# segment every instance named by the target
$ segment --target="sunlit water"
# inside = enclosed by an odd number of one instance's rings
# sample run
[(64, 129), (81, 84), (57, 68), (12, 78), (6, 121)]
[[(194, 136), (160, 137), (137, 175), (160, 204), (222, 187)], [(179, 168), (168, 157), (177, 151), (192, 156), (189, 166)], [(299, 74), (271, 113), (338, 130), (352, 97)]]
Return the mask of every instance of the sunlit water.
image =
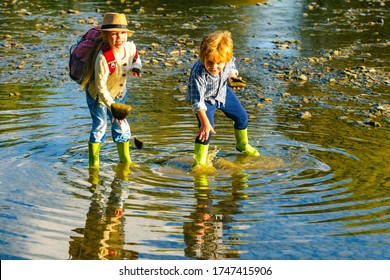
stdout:
[[(309, 105), (314, 117), (309, 121), (296, 118), (280, 94), (288, 91), (298, 96), (326, 96), (326, 92), (317, 93), (322, 86), (292, 85), (274, 78), (263, 65), (269, 53), (280, 52), (284, 62), (293, 61), (303, 53), (310, 54), (322, 48), (335, 48), (353, 45), (359, 36), (346, 30), (343, 34), (350, 38), (342, 40), (327, 30), (333, 23), (316, 14), (305, 21), (304, 13), (308, 11), (306, 1), (271, 1), (266, 5), (256, 5), (254, 1), (242, 1), (235, 9), (222, 0), (211, 7), (199, 1), (197, 5), (153, 5), (140, 2), (146, 13), (137, 13), (138, 6), (133, 7), (129, 19), (141, 24), (133, 39), (148, 58), (174, 50), (176, 38), (189, 35), (197, 45), (204, 34), (218, 28), (230, 29), (235, 37), (235, 52), (237, 57), (250, 59), (250, 63), (238, 62), (242, 75), (253, 85), (246, 91), (238, 94), (250, 114), (249, 141), (260, 150), (261, 158), (245, 158), (235, 150), (232, 124), (221, 114), (216, 115), (216, 134), (211, 141), (210, 166), (190, 172), (197, 123), (180, 87), (193, 60), (180, 67), (167, 68), (145, 62), (143, 79), (129, 81), (129, 103), (134, 107), (129, 119), (133, 135), (145, 142), (142, 149), (131, 148), (131, 156), (134, 162), (130, 167), (119, 165), (115, 145), (109, 136), (101, 151), (101, 167), (98, 173), (89, 173), (87, 144), (90, 124), (84, 93), (77, 91), (77, 86), (66, 77), (67, 49), (87, 27), (76, 24), (78, 20), (93, 16), (100, 19), (94, 9), (113, 10), (104, 3), (84, 2), (65, 7), (48, 6), (36, 0), (44, 9), (31, 6), (32, 15), (17, 14), (24, 6), (5, 1), (1, 8), (4, 12), (11, 11), (0, 26), (2, 35), (9, 34), (26, 48), (1, 48), (0, 147), (1, 151), (0, 172), (1, 206), (0, 259), (386, 259), (390, 257), (389, 126), (371, 130), (336, 120), (341, 111), (331, 97), (326, 102)], [(276, 50), (274, 39), (303, 41), (300, 48)], [(56, 27), (40, 33), (32, 28), (36, 21)], [(77, 9), (83, 12), (79, 15), (58, 15), (61, 9)], [(273, 99), (260, 106), (253, 98), (258, 94)], [(8, 25), (15, 17), (24, 22), (23, 27)], [(383, 15), (386, 7), (371, 7), (376, 14)], [(23, 71), (16, 70), (21, 60), (27, 60), (27, 65)], [(151, 42), (163, 45), (160, 50), (149, 49)], [(373, 54), (383, 61), (389, 59), (379, 51)], [(330, 37), (328, 42), (317, 43), (321, 36)], [(389, 102), (388, 92), (384, 92), (383, 101)], [(58, 28), (62, 23), (70, 28)], [(336, 9), (335, 17), (343, 12)], [(19, 91), (19, 96), (8, 95)]]

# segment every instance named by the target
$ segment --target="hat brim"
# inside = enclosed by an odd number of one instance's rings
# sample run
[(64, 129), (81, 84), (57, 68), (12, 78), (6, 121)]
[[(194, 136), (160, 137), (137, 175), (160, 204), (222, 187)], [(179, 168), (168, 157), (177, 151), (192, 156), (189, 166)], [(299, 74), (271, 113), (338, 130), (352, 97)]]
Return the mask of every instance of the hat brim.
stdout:
[(133, 31), (129, 30), (127, 25), (119, 24), (104, 24), (99, 28), (103, 31), (126, 31), (131, 32)]
[(127, 28), (100, 28), (101, 31), (128, 31), (133, 32)]
[(125, 31), (130, 34), (133, 34), (134, 32), (134, 31), (124, 28), (110, 28), (104, 29), (100, 28), (101, 31), (114, 31), (118, 32)]

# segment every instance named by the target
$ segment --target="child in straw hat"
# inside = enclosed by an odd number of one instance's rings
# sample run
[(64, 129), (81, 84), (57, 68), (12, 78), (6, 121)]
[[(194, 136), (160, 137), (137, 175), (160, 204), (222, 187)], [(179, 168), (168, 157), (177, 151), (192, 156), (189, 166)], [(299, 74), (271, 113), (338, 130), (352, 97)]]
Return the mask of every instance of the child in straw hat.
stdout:
[[(101, 143), (105, 142), (107, 125), (107, 119), (111, 120), (111, 128), (113, 140), (116, 144), (120, 160), (120, 162), (131, 162), (129, 146), (129, 141), (131, 134), (130, 127), (126, 119), (119, 120), (114, 118), (111, 109), (113, 104), (125, 104), (126, 94), (126, 81), (128, 76), (141, 77), (141, 61), (138, 53), (135, 44), (127, 41), (133, 32), (128, 29), (126, 17), (124, 14), (114, 13), (105, 13), (101, 27), (101, 37), (92, 55), (87, 59), (84, 78), (80, 86), (86, 89), (86, 97), (92, 120), (92, 127), (89, 140), (89, 166), (99, 168), (99, 156)], [(103, 53), (102, 48), (107, 49), (109, 46), (114, 56), (114, 72), (110, 73), (109, 68), (113, 65), (108, 63)]]
[(187, 101), (191, 102), (193, 110), (198, 121), (198, 125), (199, 129), (195, 139), (195, 151), (193, 167), (197, 165), (205, 165), (207, 162), (207, 156), (210, 138), (212, 134), (215, 134), (214, 125), (214, 115), (217, 109), (221, 110), (226, 116), (234, 122), (234, 127), (236, 142), (236, 149), (246, 155), (255, 156), (259, 156), (259, 152), (248, 143), (247, 131), (248, 121), (248, 115), (239, 100), (235, 95), (232, 89), (245, 84), (242, 80), (237, 85), (237, 79), (238, 72), (235, 65), (235, 59), (233, 56), (233, 42), (230, 31), (218, 31), (203, 37), (200, 47), (199, 55), (199, 59), (192, 68), (189, 79), (186, 97)]

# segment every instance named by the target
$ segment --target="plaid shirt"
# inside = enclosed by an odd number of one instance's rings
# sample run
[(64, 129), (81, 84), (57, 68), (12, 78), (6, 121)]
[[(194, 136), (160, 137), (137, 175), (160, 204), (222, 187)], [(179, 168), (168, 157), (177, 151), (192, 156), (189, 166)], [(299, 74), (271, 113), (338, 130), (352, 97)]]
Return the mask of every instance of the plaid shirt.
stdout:
[(205, 103), (207, 101), (213, 105), (217, 103), (219, 106), (225, 104), (226, 96), (227, 85), (227, 81), (231, 73), (235, 73), (238, 75), (235, 65), (235, 58), (233, 57), (225, 66), (219, 75), (211, 75), (206, 69), (201, 61), (199, 60), (195, 63), (191, 71), (189, 80), (187, 85), (186, 98), (187, 101), (192, 103), (192, 108), (195, 113), (200, 110), (207, 110)]

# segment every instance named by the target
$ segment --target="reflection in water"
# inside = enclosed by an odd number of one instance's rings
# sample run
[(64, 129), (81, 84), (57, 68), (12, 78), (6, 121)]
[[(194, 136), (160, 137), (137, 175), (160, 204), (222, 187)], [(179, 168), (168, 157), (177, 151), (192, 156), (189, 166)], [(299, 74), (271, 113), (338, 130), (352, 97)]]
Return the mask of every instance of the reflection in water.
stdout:
[(111, 184), (111, 192), (107, 195), (106, 188), (99, 184), (99, 180), (98, 169), (90, 169), (91, 193), (92, 191), (91, 201), (84, 229), (80, 228), (73, 230), (84, 237), (75, 236), (71, 236), (72, 241), (70, 241), (69, 251), (70, 259), (77, 260), (111, 260), (138, 259), (138, 252), (124, 249), (125, 239), (124, 225), (125, 221), (124, 212), (124, 201), (126, 193), (122, 186), (122, 180), (127, 180), (130, 170), (129, 164), (119, 163), (116, 169), (116, 175)]
[[(27, 1), (4, 0), (0, 5), (2, 42), (0, 46), (0, 85), (0, 190), (0, 259), (67, 259), (87, 259), (110, 258), (175, 259), (194, 258), (285, 259), (388, 259), (390, 255), (389, 235), (390, 191), (389, 148), (389, 111), (377, 117), (377, 107), (388, 108), (388, 82), (377, 88), (383, 77), (388, 77), (388, 7), (379, 5), (387, 1), (317, 1), (313, 9), (314, 2), (303, 0), (289, 1), (269, 0), (266, 5), (255, 5), (253, 0), (141, 1)], [(70, 81), (66, 68), (69, 48), (91, 24), (79, 24), (87, 19), (98, 20), (103, 10), (131, 8), (131, 23), (145, 59), (145, 76), (129, 89), (129, 103), (134, 107), (130, 119), (133, 132), (145, 142), (144, 149), (132, 151), (139, 167), (131, 167), (131, 184), (126, 179), (130, 174), (113, 174), (116, 156), (109, 148), (102, 153), (104, 163), (98, 173), (88, 173), (84, 131), (90, 126), (84, 100), (77, 91), (77, 85)], [(187, 81), (187, 70), (193, 63), (195, 47), (204, 34), (221, 27), (231, 31), (235, 39), (240, 71), (249, 86), (239, 94), (250, 116), (252, 143), (261, 149), (262, 161), (237, 163), (230, 133), (231, 123), (221, 119), (215, 141), (221, 152), (214, 163), (215, 173), (207, 173), (207, 190), (199, 189), (202, 184), (196, 177), (194, 198), (194, 175), (187, 171), (192, 161), (193, 115), (184, 100), (182, 85)], [(309, 80), (304, 84), (279, 78), (304, 71)], [(369, 116), (382, 127), (369, 127), (360, 125)], [(305, 120), (296, 116), (308, 110), (313, 118)], [(124, 203), (124, 216), (116, 215), (114, 210)], [(78, 14), (62, 13), (71, 9), (80, 10)], [(341, 48), (339, 56), (326, 57)], [(368, 71), (357, 71), (355, 65)], [(304, 65), (317, 59), (319, 63)], [(92, 183), (96, 189), (87, 190)], [(136, 13), (142, 6), (144, 13)], [(125, 236), (132, 241), (125, 243)]]
[(213, 193), (209, 186), (207, 174), (194, 174), (194, 186), (196, 203), (193, 211), (189, 216), (191, 222), (185, 222), (183, 226), (184, 234), (184, 240), (186, 244), (185, 255), (196, 259), (209, 260), (238, 259), (240, 256), (239, 251), (231, 248), (228, 241), (223, 238), (225, 229), (229, 228), (229, 223), (233, 222), (233, 215), (239, 213), (239, 201), (246, 198), (246, 194), (241, 191), (247, 187), (246, 180), (249, 175), (238, 173), (232, 174), (232, 181), (231, 194), (228, 198), (224, 198), (215, 205), (213, 201)]

